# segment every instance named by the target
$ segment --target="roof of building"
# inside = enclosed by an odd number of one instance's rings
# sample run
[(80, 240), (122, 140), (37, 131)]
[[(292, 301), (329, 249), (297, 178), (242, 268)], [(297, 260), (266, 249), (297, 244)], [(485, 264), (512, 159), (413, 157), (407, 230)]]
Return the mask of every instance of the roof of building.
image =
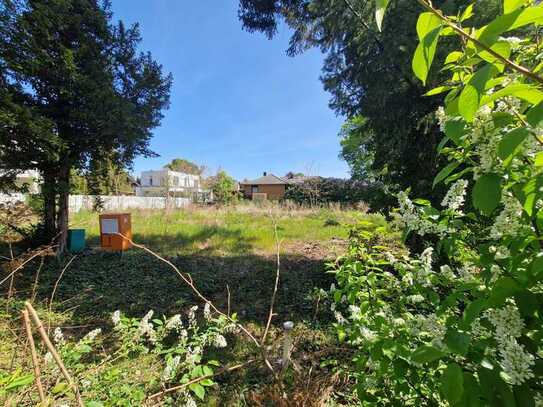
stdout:
[(241, 184), (245, 184), (245, 185), (249, 184), (254, 185), (284, 185), (288, 183), (282, 178), (271, 174), (266, 174), (261, 177), (253, 180), (247, 180), (240, 183)]

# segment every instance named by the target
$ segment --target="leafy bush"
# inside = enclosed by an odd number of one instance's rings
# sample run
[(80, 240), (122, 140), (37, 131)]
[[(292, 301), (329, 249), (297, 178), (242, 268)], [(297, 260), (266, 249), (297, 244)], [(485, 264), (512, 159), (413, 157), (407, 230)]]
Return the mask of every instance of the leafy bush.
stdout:
[(328, 203), (335, 203), (354, 205), (360, 202), (368, 202), (373, 209), (379, 209), (387, 205), (387, 199), (383, 186), (377, 183), (370, 184), (355, 180), (349, 180), (334, 178), (311, 177), (300, 183), (288, 185), (285, 197), (285, 199), (291, 200), (299, 204), (310, 205), (318, 205)]
[[(53, 340), (66, 367), (76, 377), (82, 395), (87, 404), (92, 406), (113, 405), (142, 405), (147, 391), (152, 390), (158, 391), (172, 384), (183, 384), (206, 375), (211, 375), (220, 363), (206, 356), (210, 348), (223, 348), (228, 345), (225, 335), (236, 330), (236, 325), (228, 321), (222, 316), (214, 317), (207, 304), (203, 311), (203, 317), (199, 323), (196, 313), (198, 306), (191, 307), (186, 318), (178, 314), (168, 318), (164, 317), (153, 319), (153, 311), (149, 311), (142, 319), (124, 316), (118, 310), (112, 315), (113, 331), (111, 335), (103, 336), (101, 329), (92, 330), (79, 340), (67, 339), (59, 327), (52, 332)], [(45, 367), (42, 372), (42, 380), (46, 386), (48, 394), (52, 395), (56, 403), (69, 400), (73, 391), (66, 382), (57, 380), (61, 373), (49, 352), (44, 355)], [(191, 383), (185, 388), (167, 395), (163, 400), (169, 404), (195, 406), (194, 397), (204, 400), (208, 387), (216, 383), (210, 378)], [(0, 376), (0, 395), (22, 390), (28, 385), (32, 385), (33, 377), (21, 376), (20, 371), (13, 374)], [(146, 366), (139, 366), (135, 369), (128, 368), (131, 360), (136, 359), (141, 363), (145, 354), (154, 357), (149, 361), (156, 366), (157, 360), (164, 368), (159, 376), (154, 368), (145, 373)], [(102, 343), (114, 344), (112, 349), (106, 354), (100, 351)], [(123, 359), (127, 364), (125, 369), (119, 368)], [(141, 368), (139, 380), (133, 376)]]
[[(464, 28), (473, 14), (473, 5), (455, 16), (446, 16), (429, 2), (421, 0), (427, 12), (421, 14), (417, 26), (420, 43), (412, 61), (416, 77), (426, 81), (440, 35), (460, 36), (459, 49), (447, 55), (444, 70), (452, 73), (448, 84), (429, 91), (429, 95), (447, 92), (444, 107), (438, 110), (437, 116), (445, 136), (438, 150), (451, 162), (436, 176), (435, 183), (446, 182), (450, 189), (437, 209), (424, 199), (411, 200), (406, 193), (400, 193), (397, 217), (407, 236), (418, 235), (428, 246), (418, 255), (395, 255), (366, 234), (354, 236), (349, 253), (334, 265), (338, 286), (332, 293), (339, 337), (357, 347), (354, 374), (358, 380), (358, 396), (363, 403), (382, 405), (543, 406), (543, 266), (541, 229), (543, 225), (543, 132), (543, 78), (539, 76), (542, 67), (537, 28), (532, 25), (543, 23), (543, 6), (533, 6), (531, 1), (504, 1), (505, 13), (484, 27)], [(524, 37), (502, 37), (507, 31), (523, 28)], [(377, 1), (378, 8), (388, 3)], [(473, 205), (465, 205), (469, 196)]]

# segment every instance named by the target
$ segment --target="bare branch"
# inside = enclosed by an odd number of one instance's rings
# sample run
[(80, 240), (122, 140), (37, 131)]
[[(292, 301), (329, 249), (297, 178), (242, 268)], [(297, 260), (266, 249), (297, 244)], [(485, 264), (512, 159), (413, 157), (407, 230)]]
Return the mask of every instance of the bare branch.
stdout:
[(33, 338), (31, 325), (29, 317), (28, 310), (22, 310), (23, 322), (24, 326), (26, 330), (27, 337), (30, 345), (31, 350), (31, 354), (34, 372), (34, 376), (35, 382), (39, 395), (41, 403), (45, 406), (46, 402), (45, 396), (41, 380), (41, 376), (39, 364), (36, 351), (34, 339)]

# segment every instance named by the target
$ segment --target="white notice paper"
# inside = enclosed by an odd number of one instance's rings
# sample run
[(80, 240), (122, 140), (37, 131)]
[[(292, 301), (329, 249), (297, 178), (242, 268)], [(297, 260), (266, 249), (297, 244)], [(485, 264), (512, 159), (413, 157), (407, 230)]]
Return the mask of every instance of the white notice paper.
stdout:
[(102, 231), (103, 234), (112, 234), (119, 233), (118, 223), (117, 219), (102, 219), (101, 223)]

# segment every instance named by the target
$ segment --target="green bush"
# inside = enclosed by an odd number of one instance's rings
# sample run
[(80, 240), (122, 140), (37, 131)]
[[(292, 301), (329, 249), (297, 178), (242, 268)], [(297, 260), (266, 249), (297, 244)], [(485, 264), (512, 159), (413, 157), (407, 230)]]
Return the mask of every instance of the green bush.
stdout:
[[(543, 234), (543, 78), (539, 75), (543, 65), (537, 25), (543, 23), (543, 5), (533, 6), (531, 1), (504, 1), (505, 13), (483, 27), (468, 28), (473, 5), (454, 16), (445, 15), (426, 0), (420, 0), (426, 11), (420, 15), (417, 30), (420, 42), (413, 59), (413, 71), (425, 83), (440, 36), (459, 37), (458, 50), (447, 55), (444, 70), (452, 75), (446, 85), (430, 90), (429, 95), (447, 92), (444, 106), (435, 114), (445, 135), (438, 150), (450, 163), (436, 176), (435, 183), (445, 182), (450, 188), (438, 208), (425, 199), (410, 200), (407, 192), (398, 194), (399, 208), (395, 215), (407, 238), (416, 235), (425, 248), (420, 254), (397, 254), (365, 232), (353, 235), (349, 252), (333, 266), (338, 286), (331, 291), (339, 338), (348, 342), (357, 349), (352, 371), (357, 380), (358, 397), (365, 405), (543, 406)], [(523, 37), (506, 37), (508, 31), (521, 28)], [(388, 2), (377, 1), (378, 9)]]

